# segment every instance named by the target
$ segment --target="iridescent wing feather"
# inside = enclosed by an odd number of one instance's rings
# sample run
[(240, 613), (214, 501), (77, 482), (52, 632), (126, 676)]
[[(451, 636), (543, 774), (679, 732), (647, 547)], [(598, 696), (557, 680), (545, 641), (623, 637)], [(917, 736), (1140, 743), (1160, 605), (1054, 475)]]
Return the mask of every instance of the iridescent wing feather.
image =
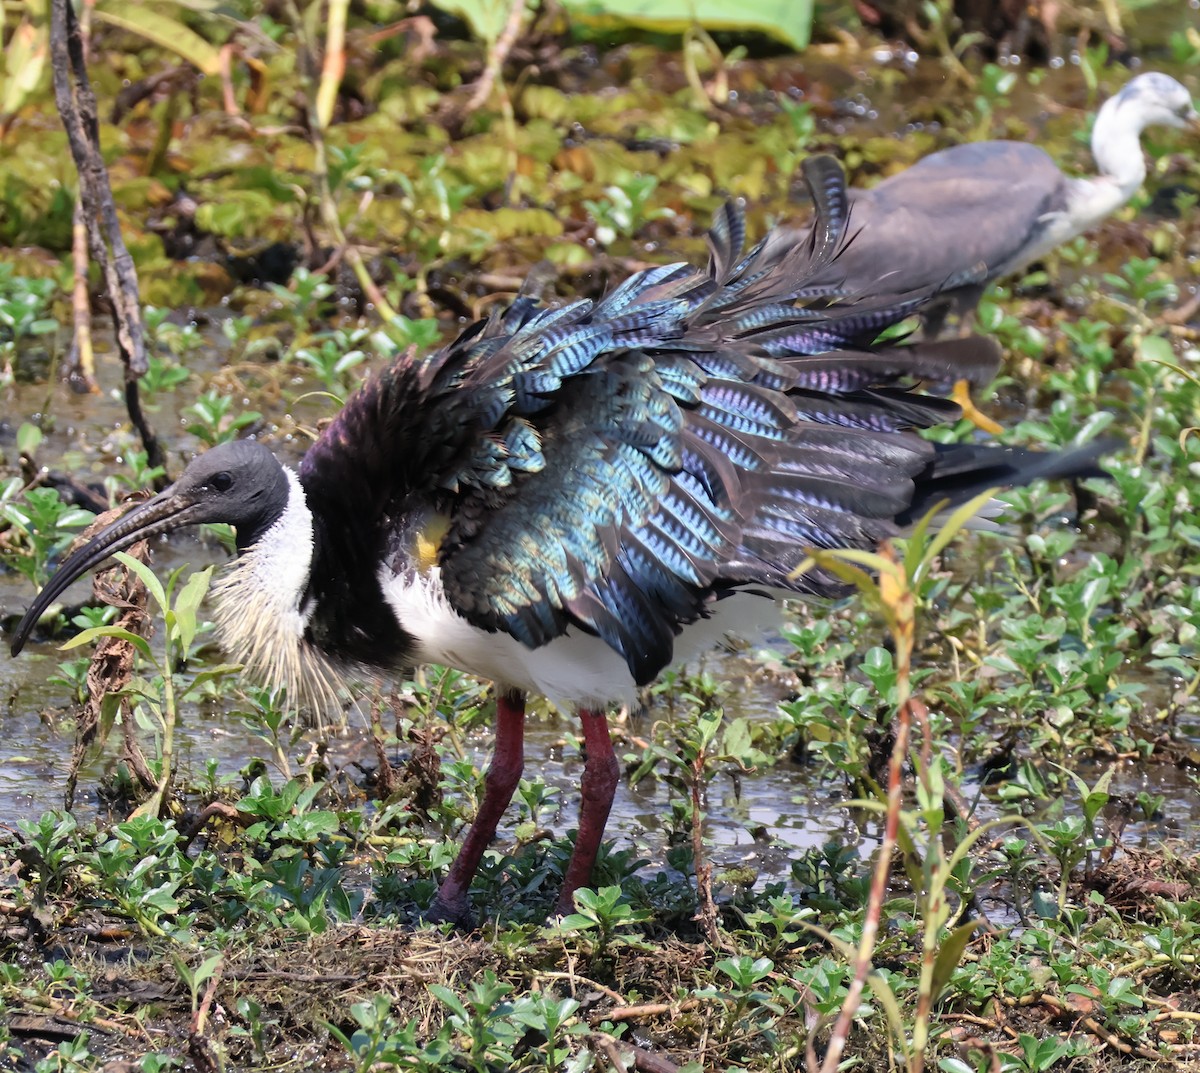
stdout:
[[(505, 314), (474, 326), (430, 359), (400, 361), (356, 395), (305, 458), (300, 477), (307, 488), (339, 498), (321, 509), (365, 509), (385, 520), (430, 511), (449, 520), (438, 552), (443, 589), (452, 606), (472, 623), (538, 647), (573, 627), (593, 631), (624, 656), (637, 681), (649, 681), (668, 661), (681, 625), (703, 616), (714, 597), (736, 585), (755, 584), (826, 594), (842, 591), (838, 580), (816, 571), (794, 580), (790, 575), (809, 547), (869, 547), (891, 534), (939, 459), (937, 448), (909, 431), (953, 418), (957, 406), (910, 390), (913, 382), (950, 380), (966, 366), (995, 367), (996, 351), (982, 340), (872, 347), (877, 331), (906, 317), (925, 296), (901, 295), (886, 302), (797, 299), (837, 256), (846, 238), (847, 200), (840, 167), (820, 157), (807, 167), (819, 221), (801, 246), (763, 256), (763, 244), (743, 256), (744, 220), (734, 205), (725, 206), (713, 227), (707, 270), (670, 264), (637, 273), (603, 299), (548, 310), (520, 297)], [(365, 567), (379, 562), (379, 548), (357, 551)]]

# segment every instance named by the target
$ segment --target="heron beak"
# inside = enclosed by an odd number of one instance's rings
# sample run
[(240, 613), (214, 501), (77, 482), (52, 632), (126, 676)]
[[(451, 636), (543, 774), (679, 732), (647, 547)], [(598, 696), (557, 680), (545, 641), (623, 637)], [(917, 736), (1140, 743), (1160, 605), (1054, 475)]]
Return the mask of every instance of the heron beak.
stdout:
[(176, 492), (174, 486), (131, 510), (92, 538), (64, 561), (32, 603), (14, 632), (10, 645), (12, 656), (18, 656), (32, 631), (54, 600), (85, 572), (99, 565), (116, 552), (126, 549), (138, 541), (184, 526), (202, 521), (200, 504), (190, 497)]

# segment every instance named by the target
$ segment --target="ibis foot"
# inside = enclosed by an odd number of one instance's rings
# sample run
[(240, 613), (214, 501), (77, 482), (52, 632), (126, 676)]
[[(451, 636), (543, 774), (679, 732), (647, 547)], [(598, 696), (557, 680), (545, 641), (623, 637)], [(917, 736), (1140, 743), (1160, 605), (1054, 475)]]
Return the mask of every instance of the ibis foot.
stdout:
[(470, 930), (478, 926), (468, 893), (485, 851), (494, 839), (501, 816), (511, 801), (523, 769), (523, 739), (525, 704), (523, 694), (503, 692), (497, 699), (497, 717), (495, 751), (485, 779), (485, 790), (475, 818), (464, 839), (460, 850), (425, 917), (430, 922), (449, 922)]
[(585, 763), (581, 784), (581, 810), (574, 849), (565, 874), (562, 888), (554, 910), (555, 915), (567, 915), (575, 912), (573, 896), (576, 890), (592, 883), (594, 868), (620, 776), (620, 768), (614, 752), (604, 712), (582, 709), (579, 714), (582, 725)]
[(421, 916), (424, 921), (432, 924), (449, 923), (466, 931), (474, 931), (478, 926), (478, 920), (470, 901), (464, 894), (460, 899), (445, 900), (439, 894)]

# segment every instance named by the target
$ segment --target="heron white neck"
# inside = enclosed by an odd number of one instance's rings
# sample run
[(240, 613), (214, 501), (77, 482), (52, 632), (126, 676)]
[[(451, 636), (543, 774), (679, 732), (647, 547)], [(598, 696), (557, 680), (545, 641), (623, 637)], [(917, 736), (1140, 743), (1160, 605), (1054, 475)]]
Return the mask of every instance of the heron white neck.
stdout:
[(1139, 136), (1147, 125), (1146, 114), (1137, 104), (1137, 100), (1124, 100), (1120, 93), (1106, 100), (1099, 112), (1094, 125), (1091, 142), (1092, 151), (1099, 170), (1099, 178), (1091, 184), (1098, 188), (1106, 184), (1111, 204), (1109, 212), (1128, 201), (1144, 182), (1147, 172)]
[(301, 643), (312, 610), (300, 605), (311, 572), (314, 548), (312, 515), (296, 474), (284, 467), (290, 490), (284, 510), (254, 545), (241, 554), (213, 588), (217, 598), (216, 621), (221, 638), (231, 655), (255, 674), (294, 693), (302, 678)]

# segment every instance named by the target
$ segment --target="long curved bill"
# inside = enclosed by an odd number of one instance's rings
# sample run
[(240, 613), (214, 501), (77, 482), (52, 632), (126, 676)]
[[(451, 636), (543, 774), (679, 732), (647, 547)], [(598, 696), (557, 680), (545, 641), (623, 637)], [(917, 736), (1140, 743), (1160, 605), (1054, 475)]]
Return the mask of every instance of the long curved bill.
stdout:
[(9, 649), (14, 657), (20, 653), (33, 629), (53, 602), (81, 575), (102, 563), (114, 553), (126, 549), (138, 541), (199, 521), (200, 505), (194, 499), (179, 493), (172, 487), (131, 510), (99, 533), (65, 560), (31, 604), (13, 634)]

